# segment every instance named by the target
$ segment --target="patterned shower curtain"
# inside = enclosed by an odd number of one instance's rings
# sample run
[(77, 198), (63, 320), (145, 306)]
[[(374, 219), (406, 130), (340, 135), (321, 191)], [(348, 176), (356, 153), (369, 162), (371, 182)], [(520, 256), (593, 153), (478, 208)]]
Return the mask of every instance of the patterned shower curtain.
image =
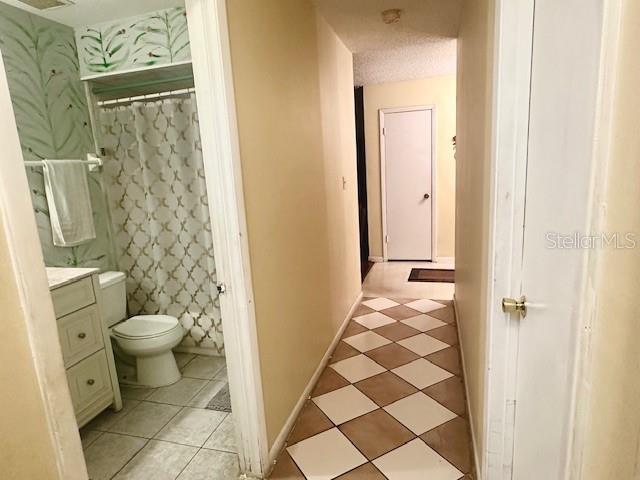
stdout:
[(134, 102), (127, 105), (101, 107), (99, 118), (102, 140), (107, 150), (104, 168), (120, 269), (126, 273), (129, 314), (166, 314), (176, 316), (188, 332), (182, 345), (212, 350), (216, 355), (224, 352), (218, 294), (216, 288), (216, 276), (197, 113), (194, 95), (152, 101)]

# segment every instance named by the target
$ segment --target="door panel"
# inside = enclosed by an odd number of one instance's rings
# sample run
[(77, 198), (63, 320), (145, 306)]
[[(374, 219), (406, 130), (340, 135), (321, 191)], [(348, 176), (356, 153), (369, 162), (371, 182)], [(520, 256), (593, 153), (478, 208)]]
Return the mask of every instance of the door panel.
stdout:
[(389, 260), (431, 260), (432, 256), (431, 234), (432, 228), (432, 109), (395, 112), (387, 112), (383, 114), (386, 214), (387, 256)]

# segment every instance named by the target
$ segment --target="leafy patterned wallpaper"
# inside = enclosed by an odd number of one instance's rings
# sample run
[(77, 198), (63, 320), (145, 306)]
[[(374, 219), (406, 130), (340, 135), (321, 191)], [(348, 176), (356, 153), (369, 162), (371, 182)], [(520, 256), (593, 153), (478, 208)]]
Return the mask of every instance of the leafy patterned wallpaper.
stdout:
[(112, 72), (165, 65), (190, 60), (190, 52), (185, 7), (175, 7), (138, 16), (76, 29), (76, 37), (80, 59), (80, 70), (82, 78)]
[[(7, 72), (9, 86), (21, 144), (25, 161), (47, 158), (83, 158), (94, 148), (83, 87), (79, 79), (79, 69), (75, 43), (72, 29), (0, 3), (0, 48)], [(28, 167), (27, 171), (38, 228), (46, 264), (52, 266), (94, 266), (102, 268), (113, 268), (115, 262), (112, 243), (107, 227), (105, 197), (101, 192), (99, 175), (91, 173), (89, 181), (97, 236), (96, 240), (80, 246), (69, 248), (55, 247), (53, 243), (41, 168)]]

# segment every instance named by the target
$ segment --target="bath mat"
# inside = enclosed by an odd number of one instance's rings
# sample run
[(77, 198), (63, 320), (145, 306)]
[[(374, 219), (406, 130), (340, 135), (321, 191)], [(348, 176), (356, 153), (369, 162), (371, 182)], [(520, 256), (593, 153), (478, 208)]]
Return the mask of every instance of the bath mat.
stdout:
[(231, 412), (231, 405), (229, 387), (227, 382), (215, 395), (208, 404), (206, 408), (212, 410), (226, 412)]
[(454, 270), (434, 269), (412, 268), (409, 277), (408, 281), (413, 282), (437, 282), (454, 283)]

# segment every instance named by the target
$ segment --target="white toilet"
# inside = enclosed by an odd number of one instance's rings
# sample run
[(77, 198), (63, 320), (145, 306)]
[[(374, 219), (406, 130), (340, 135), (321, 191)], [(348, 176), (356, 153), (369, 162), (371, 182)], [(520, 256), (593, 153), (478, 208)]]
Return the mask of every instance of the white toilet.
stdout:
[(103, 314), (104, 320), (109, 328), (113, 343), (116, 366), (121, 383), (152, 387), (166, 386), (176, 382), (181, 378), (172, 349), (182, 341), (185, 333), (183, 328), (175, 317), (164, 315), (138, 315), (127, 319), (126, 310), (126, 296), (125, 275), (121, 272), (104, 272), (99, 275), (100, 284), (104, 309)]

